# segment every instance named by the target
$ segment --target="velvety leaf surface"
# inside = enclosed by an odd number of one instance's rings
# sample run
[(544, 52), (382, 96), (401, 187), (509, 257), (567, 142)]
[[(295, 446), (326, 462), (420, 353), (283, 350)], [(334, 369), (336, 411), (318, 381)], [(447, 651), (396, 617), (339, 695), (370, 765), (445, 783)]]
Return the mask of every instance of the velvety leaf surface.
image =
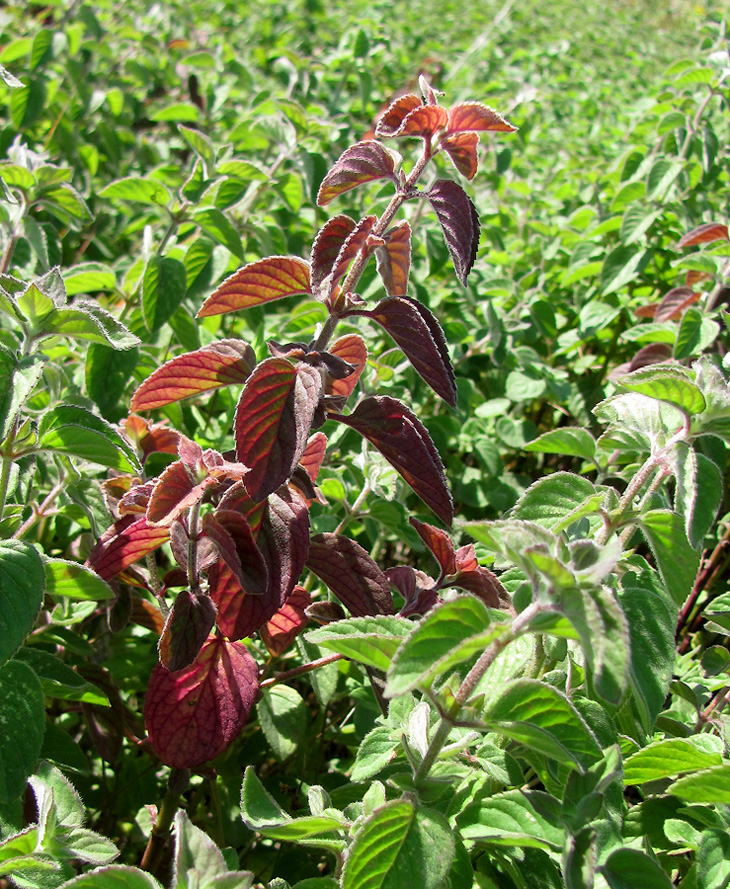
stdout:
[(361, 313), (380, 324), (394, 339), (419, 374), (450, 406), (455, 407), (457, 396), (455, 379), (444, 334), (436, 318), (423, 304), (405, 297), (392, 297), (382, 301), (371, 311)]
[(318, 534), (311, 539), (306, 566), (327, 585), (354, 616), (382, 614), (392, 614), (394, 610), (388, 580), (378, 566), (361, 546), (349, 538), (331, 533)]
[(416, 108), (422, 105), (422, 101), (418, 96), (411, 94), (407, 94), (394, 100), (378, 121), (375, 132), (376, 136), (381, 137), (392, 137), (398, 130), (407, 114)]
[(32, 669), (24, 663), (13, 660), (0, 667), (0, 697), (3, 722), (3, 729), (0, 733), (0, 803), (8, 803), (20, 796), (25, 787), (27, 778), (35, 768), (41, 751), (45, 722), (43, 694), (40, 683)]
[(141, 384), (132, 397), (131, 410), (136, 411), (151, 410), (197, 394), (227, 385), (245, 383), (256, 363), (256, 358), (252, 348), (242, 340), (224, 339), (195, 352), (191, 352), (172, 359), (156, 370)]
[(464, 102), (452, 106), (448, 114), (448, 129), (450, 134), (456, 132), (475, 132), (493, 130), (504, 132), (514, 132), (517, 128), (504, 119), (499, 113), (479, 102)]
[(668, 777), (675, 777), (684, 773), (697, 771), (722, 764), (722, 757), (720, 753), (701, 749), (698, 745), (685, 738), (668, 738), (651, 744), (628, 757), (624, 763), (624, 780), (627, 785), (633, 785)]
[(599, 869), (611, 889), (635, 889), (640, 886), (644, 889), (671, 889), (673, 884), (656, 859), (636, 849), (622, 848), (612, 852), (606, 861)]
[(411, 228), (406, 220), (399, 225), (392, 228), (384, 236), (385, 244), (376, 248), (376, 254), (377, 270), (383, 282), (387, 293), (391, 296), (405, 296), (407, 292), (411, 260)]
[(258, 667), (244, 645), (217, 637), (209, 637), (193, 663), (184, 669), (174, 673), (159, 664), (155, 667), (148, 686), (144, 715), (145, 724), (152, 747), (163, 762), (174, 768), (193, 768), (216, 757), (233, 741), (244, 725), (258, 692)]
[(377, 220), (376, 216), (371, 215), (365, 217), (359, 221), (351, 233), (344, 242), (335, 260), (331, 275), (331, 286), (337, 283), (345, 274), (350, 264), (355, 258), (358, 253), (367, 243), (372, 228)]
[(223, 282), (205, 302), (198, 313), (198, 318), (248, 308), (293, 295), (311, 295), (309, 264), (300, 258), (283, 256), (272, 256), (246, 265)]
[(169, 528), (159, 526), (150, 526), (144, 518), (138, 520), (133, 514), (124, 517), (109, 528), (100, 539), (88, 557), (86, 564), (105, 580), (109, 580), (129, 566), (142, 558), (167, 541), (169, 537)]
[(301, 466), (303, 466), (312, 482), (316, 482), (317, 476), (325, 456), (326, 451), (327, 439), (324, 433), (320, 432), (316, 432), (310, 438), (299, 462)]
[(327, 294), (320, 294), (321, 285), (332, 272), (342, 246), (355, 229), (357, 223), (347, 215), (341, 214), (329, 219), (318, 233), (313, 244), (311, 254), (311, 285), (313, 293), (321, 297)]
[(437, 180), (428, 192), (428, 198), (437, 216), (459, 280), (464, 284), (475, 260), (479, 242), (480, 230), (479, 218), (476, 209), (464, 190), (453, 180)]
[(213, 627), (216, 617), (216, 609), (210, 597), (196, 595), (185, 589), (180, 591), (176, 597), (167, 619), (159, 643), (160, 662), (170, 671), (174, 672), (189, 666), (195, 659)]
[(710, 243), (717, 240), (728, 240), (728, 226), (722, 223), (713, 222), (700, 225), (682, 237), (678, 243), (678, 248), (692, 246), (703, 243)]
[(216, 484), (216, 480), (209, 476), (197, 483), (192, 470), (183, 461), (176, 461), (166, 468), (160, 476), (151, 494), (146, 513), (147, 524), (168, 526), (180, 516), (183, 511), (202, 499), (207, 489)]
[(406, 114), (395, 131), (386, 133), (380, 125), (380, 134), (385, 136), (398, 137), (421, 137), (428, 138), (432, 136), (440, 129), (446, 129), (448, 118), (447, 110), (441, 106), (419, 104)]
[(523, 792), (518, 789), (490, 796), (479, 802), (467, 805), (458, 817), (459, 834), (466, 840), (479, 841), (496, 845), (504, 845), (512, 847), (530, 847), (559, 849), (563, 842), (563, 830), (551, 824), (532, 807)]
[(656, 509), (645, 512), (641, 519), (641, 528), (648, 541), (656, 560), (660, 572), (676, 604), (681, 606), (691, 592), (699, 566), (700, 553), (691, 546), (687, 538), (682, 517), (670, 510)]
[(443, 147), (459, 172), (466, 178), (471, 181), (477, 173), (478, 167), (478, 158), (477, 151), (479, 139), (477, 133), (455, 133), (442, 141)]
[(337, 339), (329, 349), (330, 353), (345, 360), (357, 369), (345, 379), (329, 380), (327, 384), (327, 394), (342, 396), (346, 398), (352, 393), (366, 365), (368, 353), (364, 340), (358, 334), (347, 334)]
[(158, 331), (178, 308), (185, 295), (187, 287), (187, 278), (185, 266), (180, 260), (156, 255), (149, 260), (145, 269), (142, 291), (142, 308), (146, 326), (151, 332)]
[(149, 874), (133, 866), (111, 864), (97, 868), (94, 870), (76, 877), (64, 884), (69, 889), (121, 889), (161, 889), (161, 884)]
[(389, 178), (398, 183), (394, 174), (395, 164), (393, 156), (382, 144), (376, 141), (366, 141), (357, 143), (345, 150), (338, 160), (322, 181), (317, 197), (317, 205), (324, 206), (335, 197), (349, 190), (367, 182), (385, 178)]
[(425, 427), (405, 405), (388, 396), (371, 396), (360, 402), (354, 412), (348, 416), (338, 415), (335, 418), (361, 433), (391, 464), (418, 495), (445, 524), (450, 524), (453, 518), (453, 505), (439, 455)]
[(309, 620), (304, 610), (311, 604), (311, 595), (302, 587), (297, 585), (287, 597), (283, 605), (260, 630), (260, 635), (269, 653), (275, 656), (279, 656), (289, 648), (296, 636), (304, 630)]
[(449, 536), (444, 531), (410, 516), (409, 522), (435, 557), (440, 566), (442, 575), (451, 575), (457, 571), (454, 546)]
[(402, 641), (412, 631), (413, 625), (408, 619), (389, 615), (379, 614), (374, 616), (356, 617), (340, 620), (308, 633), (306, 640), (324, 648), (342, 654), (351, 659), (384, 672), (388, 670), (390, 662)]
[[(61, 596), (79, 600), (103, 601), (113, 597), (113, 591), (96, 573), (78, 563), (61, 559), (43, 557), (43, 561), (45, 573), (45, 592), (50, 595)], [(0, 544), (0, 577), (2, 570), (2, 548)]]
[(46, 582), (44, 565), (36, 549), (28, 543), (12, 540), (0, 541), (0, 665), (6, 662), (20, 645), (31, 630), (42, 603)]
[(271, 358), (261, 363), (251, 375), (242, 393), (236, 410), (235, 423), (236, 452), (238, 460), (250, 469), (243, 482), (254, 500), (261, 501), (290, 477), (305, 449), (318, 398), (321, 377), (313, 367), (300, 364), (295, 368), (287, 359)]

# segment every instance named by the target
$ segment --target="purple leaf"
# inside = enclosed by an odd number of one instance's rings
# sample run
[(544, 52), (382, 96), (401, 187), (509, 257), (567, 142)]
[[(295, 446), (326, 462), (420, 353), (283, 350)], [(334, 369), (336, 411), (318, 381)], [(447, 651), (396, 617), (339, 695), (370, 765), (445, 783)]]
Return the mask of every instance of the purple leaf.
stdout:
[(313, 244), (311, 254), (311, 285), (314, 294), (319, 296), (322, 283), (332, 271), (342, 246), (355, 229), (356, 225), (355, 221), (346, 215), (342, 214), (328, 220), (318, 233)]
[(322, 181), (317, 197), (317, 205), (324, 206), (335, 197), (351, 189), (368, 182), (386, 178), (398, 183), (395, 174), (395, 160), (392, 154), (378, 141), (364, 141), (351, 146), (345, 151)]
[(457, 276), (464, 285), (475, 260), (479, 241), (480, 228), (478, 215), (476, 209), (464, 190), (453, 180), (437, 180), (428, 193), (428, 198), (438, 217), (446, 243), (452, 258)]
[(411, 259), (411, 230), (409, 222), (405, 221), (387, 232), (384, 238), (385, 244), (376, 248), (377, 270), (384, 284), (387, 293), (391, 296), (401, 296), (407, 293), (409, 275)]
[(175, 599), (159, 641), (160, 662), (169, 670), (173, 672), (189, 666), (195, 659), (207, 638), (215, 622), (216, 612), (214, 604), (209, 596), (198, 596), (185, 589), (180, 591)]

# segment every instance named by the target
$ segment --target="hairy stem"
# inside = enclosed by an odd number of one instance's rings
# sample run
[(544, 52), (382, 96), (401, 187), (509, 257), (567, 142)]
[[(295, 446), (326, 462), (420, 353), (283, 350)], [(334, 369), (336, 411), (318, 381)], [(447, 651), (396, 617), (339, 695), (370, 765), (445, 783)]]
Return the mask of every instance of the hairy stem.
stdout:
[(261, 682), (259, 688), (267, 688), (289, 680), (313, 671), (330, 663), (335, 662), (343, 658), (343, 654), (335, 653), (284, 672), (279, 673)]
[(168, 788), (153, 826), (150, 835), (140, 866), (144, 870), (159, 878), (165, 879), (165, 854), (170, 838), (172, 825), (179, 806), (180, 794), (186, 789), (189, 782), (189, 775), (188, 770), (172, 769), (168, 784)]

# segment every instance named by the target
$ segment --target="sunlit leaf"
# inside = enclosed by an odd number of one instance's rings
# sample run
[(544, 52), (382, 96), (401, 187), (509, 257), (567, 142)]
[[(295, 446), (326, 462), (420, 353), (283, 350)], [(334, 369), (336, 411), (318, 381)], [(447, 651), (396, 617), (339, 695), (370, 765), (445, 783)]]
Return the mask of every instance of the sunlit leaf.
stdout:
[(223, 282), (205, 302), (198, 313), (198, 317), (210, 316), (252, 307), (293, 295), (311, 295), (309, 263), (295, 257), (273, 256), (246, 265)]
[(397, 132), (408, 113), (422, 105), (422, 101), (418, 96), (411, 94), (407, 94), (396, 99), (386, 110), (379, 119), (375, 131), (375, 135), (379, 137), (392, 137)]
[(484, 104), (477, 102), (464, 102), (452, 106), (448, 113), (448, 130), (449, 134), (457, 132), (477, 132), (494, 130), (504, 132), (513, 132), (518, 129), (510, 123), (498, 113)]
[(703, 243), (710, 243), (719, 240), (729, 240), (728, 230), (728, 226), (722, 223), (713, 222), (703, 224), (692, 230), (683, 236), (680, 240), (677, 245), (680, 248), (697, 245)]
[(376, 216), (371, 215), (363, 218), (358, 222), (353, 230), (343, 243), (334, 263), (331, 274), (327, 279), (330, 289), (344, 276), (350, 264), (355, 258), (361, 249), (366, 247), (371, 230), (377, 220)]
[(606, 862), (598, 868), (611, 889), (635, 889), (640, 886), (644, 889), (671, 889), (673, 883), (656, 860), (638, 849), (621, 848), (613, 851), (608, 857)]
[(437, 180), (428, 192), (428, 198), (436, 213), (459, 280), (465, 285), (467, 277), (474, 263), (479, 242), (480, 230), (479, 218), (473, 203), (464, 190), (453, 180)]
[(317, 197), (317, 205), (324, 206), (335, 197), (349, 190), (367, 182), (388, 178), (397, 183), (395, 175), (395, 160), (390, 151), (377, 141), (363, 141), (351, 146), (343, 153), (322, 181)]
[(303, 466), (312, 482), (316, 482), (317, 476), (325, 456), (327, 443), (327, 439), (323, 432), (315, 432), (309, 439), (299, 462)]
[(454, 546), (450, 538), (444, 531), (410, 516), (409, 522), (433, 554), (438, 562), (443, 575), (455, 574), (457, 570)]
[(699, 566), (700, 553), (691, 546), (687, 538), (682, 517), (669, 510), (655, 509), (642, 513), (640, 521), (640, 525), (656, 558), (657, 566), (676, 604), (682, 605), (692, 590)]
[(296, 636), (305, 629), (309, 619), (305, 614), (305, 610), (312, 600), (308, 592), (302, 586), (295, 586), (281, 607), (265, 625), (260, 628), (260, 636), (270, 654), (274, 656), (279, 656), (290, 647)]
[(391, 296), (405, 296), (407, 292), (411, 258), (411, 228), (407, 221), (404, 222), (388, 231), (384, 236), (385, 245), (376, 247), (376, 254), (377, 270), (383, 282), (387, 293)]
[(240, 260), (243, 260), (244, 252), (240, 235), (223, 212), (215, 208), (204, 208), (193, 212), (195, 222), (216, 241), (224, 246)]
[(311, 288), (313, 293), (321, 296), (320, 291), (321, 286), (327, 277), (332, 273), (335, 263), (344, 243), (354, 230), (356, 226), (355, 221), (346, 215), (342, 214), (330, 218), (320, 230), (316, 237), (311, 250)]
[(477, 133), (465, 133), (456, 133), (443, 140), (443, 147), (459, 172), (468, 180), (472, 180), (478, 171), (478, 160), (477, 151), (479, 140)]
[(344, 360), (356, 368), (354, 372), (345, 378), (336, 380), (330, 379), (327, 383), (327, 394), (349, 397), (356, 385), (366, 365), (368, 353), (364, 340), (357, 334), (346, 334), (336, 340), (329, 349), (330, 353)]
[(89, 556), (86, 564), (105, 580), (109, 580), (134, 563), (153, 551), (169, 539), (169, 529), (161, 526), (149, 526), (145, 518), (139, 519), (132, 514), (122, 518), (108, 529), (100, 539)]

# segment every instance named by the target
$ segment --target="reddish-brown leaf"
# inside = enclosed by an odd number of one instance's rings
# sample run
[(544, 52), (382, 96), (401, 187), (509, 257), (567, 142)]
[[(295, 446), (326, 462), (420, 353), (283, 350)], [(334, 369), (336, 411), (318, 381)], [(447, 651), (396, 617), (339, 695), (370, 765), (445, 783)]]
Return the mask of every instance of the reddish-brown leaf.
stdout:
[(167, 669), (173, 672), (185, 668), (193, 662), (208, 636), (215, 623), (216, 611), (213, 603), (209, 596), (198, 596), (185, 589), (180, 591), (176, 597), (165, 624), (158, 646), (160, 661)]
[(351, 189), (368, 182), (386, 178), (390, 179), (396, 183), (395, 168), (396, 162), (392, 154), (378, 141), (362, 141), (346, 149), (322, 182), (317, 197), (317, 205), (324, 206), (335, 197)]
[[(157, 482), (154, 480), (141, 484), (137, 484), (132, 487), (120, 498), (117, 506), (120, 516), (145, 513), (147, 509), (150, 497)], [(109, 486), (105, 486), (107, 493), (109, 493)]]
[(475, 260), (479, 241), (480, 227), (477, 211), (467, 194), (457, 183), (451, 180), (437, 180), (428, 192), (428, 198), (436, 213), (459, 280), (464, 284)]
[(709, 273), (696, 270), (690, 270), (686, 272), (685, 281), (686, 286), (692, 287), (701, 281), (711, 278)]
[(331, 416), (358, 431), (388, 460), (415, 492), (445, 524), (450, 525), (453, 519), (453, 504), (439, 455), (426, 429), (420, 421), (404, 404), (388, 396), (372, 396), (361, 401), (353, 413), (348, 416), (339, 414)]
[(406, 297), (390, 297), (379, 303), (372, 311), (355, 313), (366, 315), (381, 325), (397, 343), (418, 373), (451, 407), (456, 407), (457, 395), (455, 379), (444, 334), (436, 318), (424, 305)]
[(455, 570), (458, 572), (475, 570), (478, 566), (478, 562), (476, 556), (475, 548), (473, 544), (468, 544), (459, 548), (455, 553)]
[(360, 616), (395, 613), (387, 577), (362, 547), (350, 538), (331, 533), (317, 534), (311, 539), (306, 566), (319, 577), (347, 608), (353, 616)]
[(393, 137), (399, 129), (405, 117), (412, 111), (422, 105), (422, 100), (417, 96), (412, 94), (408, 94), (398, 98), (390, 105), (379, 119), (375, 131), (375, 135), (379, 137)]
[(424, 614), (440, 600), (435, 585), (435, 581), (423, 572), (408, 566), (399, 566), (388, 569), (385, 573), (389, 581), (398, 591), (404, 599), (404, 605), (398, 613), (402, 616), (407, 616), (415, 614)]
[(646, 304), (636, 307), (634, 311), (637, 317), (654, 319), (659, 303), (652, 303), (650, 304)]
[(686, 286), (680, 286), (673, 288), (667, 292), (658, 305), (653, 317), (655, 321), (660, 322), (669, 320), (678, 321), (690, 306), (699, 301), (700, 297), (699, 293), (693, 292), (691, 288)]
[(378, 217), (372, 215), (361, 219), (343, 244), (333, 266), (332, 272), (324, 286), (329, 292), (345, 274), (348, 267), (361, 249), (366, 247), (369, 235)]
[(296, 257), (272, 256), (246, 265), (224, 281), (205, 302), (198, 313), (198, 317), (210, 316), (252, 307), (293, 295), (311, 295), (309, 263)]
[(449, 536), (443, 531), (429, 524), (419, 521), (414, 517), (410, 517), (409, 522), (435, 557), (441, 568), (442, 576), (454, 574), (457, 570), (454, 546)]
[(465, 132), (497, 131), (506, 132), (513, 132), (518, 129), (510, 123), (496, 111), (479, 102), (467, 102), (454, 105), (448, 112), (448, 133)]
[(441, 106), (430, 104), (426, 105), (420, 104), (406, 114), (395, 131), (380, 134), (391, 137), (416, 137), (431, 138), (438, 130), (445, 130), (448, 124), (448, 115), (446, 109)]
[(132, 396), (131, 410), (151, 410), (180, 400), (184, 398), (227, 385), (245, 383), (256, 363), (255, 354), (250, 346), (241, 340), (225, 339), (198, 350), (173, 358), (155, 371), (142, 383)]
[(393, 228), (384, 236), (385, 244), (376, 248), (377, 271), (381, 278), (388, 294), (392, 296), (401, 296), (407, 293), (411, 259), (411, 230), (409, 222), (405, 221), (401, 224)]
[(477, 134), (467, 132), (454, 134), (443, 140), (443, 146), (458, 171), (469, 180), (473, 179), (478, 169), (478, 160), (477, 149), (479, 138)]
[(130, 414), (121, 424), (123, 430), (134, 444), (142, 451), (142, 462), (152, 453), (158, 452), (176, 454), (178, 450), (178, 444), (181, 434), (170, 428), (163, 422), (152, 423), (134, 414)]
[(109, 580), (129, 566), (141, 559), (167, 541), (169, 536), (169, 529), (165, 527), (150, 526), (144, 518), (137, 518), (133, 515), (128, 515), (114, 523), (102, 536), (88, 557), (86, 564), (105, 580)]
[(356, 334), (347, 334), (336, 340), (329, 350), (331, 354), (337, 355), (356, 368), (352, 374), (342, 380), (328, 380), (326, 394), (348, 398), (356, 386), (358, 380), (366, 365), (368, 352), (363, 338)]
[(295, 368), (287, 359), (271, 358), (261, 363), (251, 375), (242, 393), (236, 410), (235, 421), (236, 452), (238, 460), (250, 469), (243, 482), (251, 496), (256, 501), (263, 500), (290, 477), (305, 449), (321, 387), (321, 378), (317, 369), (301, 363)]
[(230, 487), (220, 499), (217, 511), (230, 510), (237, 512), (245, 518), (252, 532), (254, 539), (256, 539), (263, 517), (266, 505), (265, 501), (257, 502), (252, 499), (246, 490), (242, 481), (237, 481)]
[(504, 588), (496, 576), (492, 572), (485, 568), (478, 566), (472, 570), (461, 571), (454, 575), (445, 586), (450, 587), (456, 586), (472, 593), (482, 600), (489, 607), (498, 607), (500, 603), (500, 594), (504, 594)]
[(711, 222), (699, 226), (682, 237), (678, 243), (678, 248), (692, 246), (703, 243), (710, 243), (719, 240), (729, 240), (728, 230), (728, 226), (724, 224), (715, 222)]
[(295, 638), (305, 629), (309, 619), (304, 611), (311, 603), (311, 596), (303, 587), (296, 585), (283, 605), (259, 631), (261, 638), (270, 654), (274, 656), (279, 656), (288, 649)]
[(148, 504), (146, 516), (148, 524), (168, 526), (186, 509), (201, 500), (209, 487), (217, 485), (217, 480), (209, 476), (198, 482), (189, 467), (181, 461), (176, 461), (166, 468), (159, 478), (154, 488)]
[(146, 729), (153, 749), (162, 761), (170, 767), (182, 769), (194, 768), (214, 758), (224, 751), (240, 732), (258, 693), (258, 666), (244, 645), (211, 635), (204, 644), (194, 662), (180, 671), (171, 672), (160, 663), (154, 668), (148, 687), (144, 712)]
[(318, 233), (313, 244), (311, 254), (311, 284), (313, 293), (321, 299), (328, 294), (320, 294), (321, 287), (326, 278), (331, 274), (338, 256), (343, 245), (356, 227), (355, 221), (347, 215), (341, 214), (328, 220)]
[(326, 434), (319, 431), (310, 437), (304, 452), (299, 461), (306, 471), (312, 483), (316, 482), (317, 476), (325, 455), (327, 442)]
[(269, 581), (268, 569), (247, 519), (239, 512), (218, 507), (214, 515), (209, 514), (204, 518), (203, 531), (213, 542), (221, 559), (233, 572), (247, 595), (258, 596), (265, 595)]
[(672, 359), (672, 350), (671, 346), (665, 343), (652, 343), (640, 349), (633, 358), (626, 368), (625, 372), (627, 373), (655, 363), (663, 363)]

